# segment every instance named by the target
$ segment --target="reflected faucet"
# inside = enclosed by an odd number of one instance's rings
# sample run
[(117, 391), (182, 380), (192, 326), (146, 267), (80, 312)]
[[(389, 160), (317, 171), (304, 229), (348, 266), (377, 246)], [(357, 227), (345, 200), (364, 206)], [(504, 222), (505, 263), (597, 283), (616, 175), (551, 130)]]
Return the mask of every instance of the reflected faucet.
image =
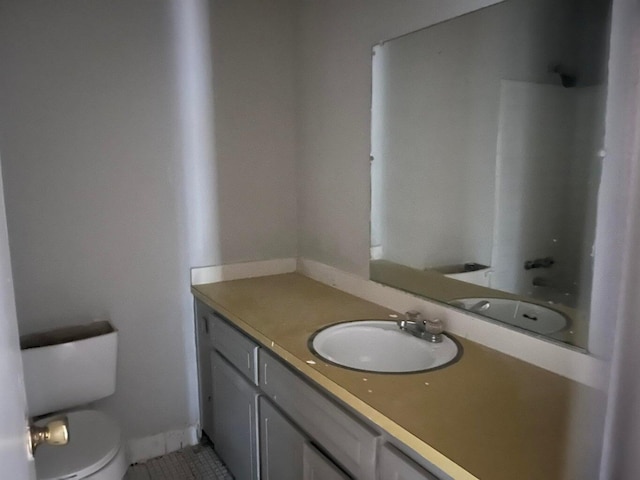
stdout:
[(524, 269), (527, 270), (539, 268), (548, 268), (552, 267), (555, 262), (554, 258), (550, 256), (548, 257), (540, 258), (530, 261), (532, 260), (525, 261), (524, 265)]
[(482, 300), (468, 308), (468, 311), (475, 312), (483, 312), (489, 309), (491, 305), (489, 301), (487, 300)]
[(412, 310), (406, 312), (407, 319), (402, 319), (397, 321), (397, 324), (400, 329), (416, 337), (421, 338), (433, 343), (438, 343), (442, 342), (442, 334), (444, 330), (444, 326), (442, 321), (438, 319), (428, 320), (430, 319), (425, 320), (420, 312)]
[(554, 287), (556, 286), (553, 281), (554, 280), (544, 277), (534, 277), (532, 281), (532, 284), (537, 287)]

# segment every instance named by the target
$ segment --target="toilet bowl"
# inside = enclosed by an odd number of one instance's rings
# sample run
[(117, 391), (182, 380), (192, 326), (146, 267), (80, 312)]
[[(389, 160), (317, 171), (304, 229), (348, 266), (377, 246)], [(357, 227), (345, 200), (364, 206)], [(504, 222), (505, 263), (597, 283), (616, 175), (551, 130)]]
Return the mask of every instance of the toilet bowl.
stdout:
[(107, 322), (96, 322), (86, 325), (70, 327), (20, 337), (29, 415), (39, 419), (34, 424), (43, 426), (54, 419), (63, 416), (67, 417), (69, 442), (64, 446), (40, 445), (34, 455), (38, 480), (121, 480), (125, 475), (128, 464), (120, 428), (114, 420), (104, 413), (93, 409), (79, 409), (78, 407), (110, 395), (115, 392), (115, 382), (117, 343), (117, 331)]

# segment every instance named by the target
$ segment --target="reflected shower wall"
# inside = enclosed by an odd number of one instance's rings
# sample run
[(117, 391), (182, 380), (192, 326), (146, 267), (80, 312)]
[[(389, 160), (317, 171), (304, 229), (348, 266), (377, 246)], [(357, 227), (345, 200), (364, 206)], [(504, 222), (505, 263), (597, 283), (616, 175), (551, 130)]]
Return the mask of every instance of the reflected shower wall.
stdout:
[[(593, 217), (594, 199), (589, 185), (597, 179), (597, 151), (593, 140), (602, 129), (602, 118), (593, 115), (602, 99), (603, 89), (599, 87), (570, 88), (526, 82), (502, 81), (500, 91), (500, 106), (496, 166), (496, 198), (492, 287), (538, 299), (575, 307), (587, 273), (590, 279), (591, 266), (590, 255), (582, 255), (594, 243), (594, 225), (586, 219)], [(538, 259), (553, 259), (553, 263), (539, 268), (523, 268), (524, 262), (534, 262)]]

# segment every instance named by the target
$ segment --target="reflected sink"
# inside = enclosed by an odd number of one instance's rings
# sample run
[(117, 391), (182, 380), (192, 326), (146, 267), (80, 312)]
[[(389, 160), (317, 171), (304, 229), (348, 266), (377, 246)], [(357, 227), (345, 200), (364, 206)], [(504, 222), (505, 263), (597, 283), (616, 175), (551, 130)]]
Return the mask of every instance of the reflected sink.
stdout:
[(340, 323), (320, 330), (310, 338), (309, 347), (317, 356), (330, 363), (361, 371), (387, 373), (403, 373), (424, 371), (441, 368), (458, 360), (462, 353), (461, 345), (445, 334), (441, 343), (432, 343), (400, 330), (396, 322), (381, 320), (363, 320)]
[(569, 320), (564, 314), (542, 305), (511, 299), (474, 297), (459, 299), (449, 302), (450, 305), (483, 315), (517, 327), (536, 333), (548, 335), (559, 332), (569, 326)]

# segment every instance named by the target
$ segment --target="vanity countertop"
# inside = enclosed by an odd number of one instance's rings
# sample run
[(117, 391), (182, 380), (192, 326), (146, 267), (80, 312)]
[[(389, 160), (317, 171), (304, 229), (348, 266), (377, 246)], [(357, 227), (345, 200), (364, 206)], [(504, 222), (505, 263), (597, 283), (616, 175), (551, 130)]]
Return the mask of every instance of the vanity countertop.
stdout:
[(568, 439), (588, 439), (590, 434), (582, 416), (601, 396), (590, 388), (460, 337), (464, 352), (460, 361), (444, 369), (414, 374), (383, 374), (358, 372), (324, 363), (309, 351), (307, 344), (310, 335), (322, 327), (343, 321), (361, 319), (384, 319), (397, 312), (345, 293), (296, 273), (192, 286), (193, 295), (226, 317), (242, 330), (275, 353), (300, 372), (456, 479), (487, 479), (491, 480), (579, 478), (571, 466), (589, 460), (588, 452), (581, 446), (568, 446)]

